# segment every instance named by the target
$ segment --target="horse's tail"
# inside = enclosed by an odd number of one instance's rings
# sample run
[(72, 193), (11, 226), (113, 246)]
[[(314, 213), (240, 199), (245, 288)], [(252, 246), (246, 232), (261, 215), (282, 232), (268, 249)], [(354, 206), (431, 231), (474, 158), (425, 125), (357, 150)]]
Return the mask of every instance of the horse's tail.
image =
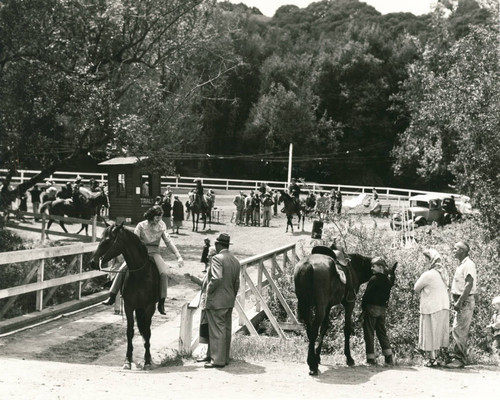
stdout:
[(147, 327), (148, 329), (146, 322), (146, 315), (145, 310), (141, 308), (137, 308), (135, 312), (137, 324), (140, 334), (144, 337)]
[(313, 267), (306, 257), (306, 259), (298, 262), (295, 269), (294, 276), (295, 292), (298, 300), (297, 307), (298, 320), (305, 322), (309, 319), (314, 300), (313, 275)]
[(48, 209), (50, 213), (50, 209), (52, 205), (52, 201), (50, 200), (45, 202), (40, 206), (39, 213), (43, 213)]

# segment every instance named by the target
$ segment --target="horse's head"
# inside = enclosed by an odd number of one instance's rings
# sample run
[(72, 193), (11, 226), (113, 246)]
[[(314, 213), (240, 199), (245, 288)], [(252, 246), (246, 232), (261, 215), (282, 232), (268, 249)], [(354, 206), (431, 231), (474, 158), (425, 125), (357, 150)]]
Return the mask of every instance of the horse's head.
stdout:
[(125, 229), (122, 223), (118, 225), (113, 224), (111, 225), (106, 224), (107, 226), (103, 233), (102, 238), (97, 248), (92, 255), (90, 263), (91, 268), (98, 270), (101, 270), (101, 266), (119, 255), (122, 254), (126, 245), (124, 238), (125, 238)]

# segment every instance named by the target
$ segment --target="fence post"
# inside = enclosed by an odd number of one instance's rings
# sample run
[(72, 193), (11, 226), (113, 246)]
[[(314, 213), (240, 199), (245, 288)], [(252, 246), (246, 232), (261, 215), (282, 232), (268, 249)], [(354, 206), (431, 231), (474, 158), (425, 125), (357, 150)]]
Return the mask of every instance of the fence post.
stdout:
[(297, 258), (296, 253), (296, 247), (294, 246), (291, 251), (292, 255), (292, 258), (291, 263), (293, 268), (295, 268)]
[[(263, 266), (263, 262), (262, 258), (259, 262), (258, 266), (257, 283), (257, 288), (258, 292), (262, 295), (262, 284), (263, 270), (264, 264)], [(261, 310), (261, 305), (258, 298), (256, 298), (256, 312), (260, 312)]]
[[(42, 311), (43, 307), (43, 289), (42, 289), (36, 292), (36, 310), (38, 311)], [(44, 267), (45, 261), (43, 258), (40, 262), (40, 265), (38, 269), (37, 276), (37, 282), (43, 282), (44, 278)]]
[(181, 319), (179, 339), (179, 350), (182, 355), (191, 354), (192, 330), (192, 324), (193, 310), (189, 308), (189, 303), (185, 303), (182, 307), (181, 314)]
[(41, 244), (43, 245), (45, 240), (46, 230), (46, 214), (44, 213), (41, 214), (42, 218), (41, 235)]
[[(83, 271), (83, 253), (78, 255), (78, 272), (80, 275)], [(80, 281), (78, 282), (77, 299), (80, 300), (82, 296), (81, 297), (82, 285), (82, 281)]]
[(229, 191), (229, 180), (226, 180), (226, 191)]
[(97, 231), (97, 227), (96, 220), (97, 222), (97, 217), (95, 214), (92, 218), (92, 242), (95, 242), (96, 240), (97, 234), (96, 229)]
[[(240, 303), (243, 310), (245, 311), (245, 307), (246, 289), (246, 271), (247, 265), (243, 264), (241, 268), (240, 279), (241, 284), (240, 285)], [(242, 319), (239, 319), (239, 323), (241, 327), (244, 323)]]

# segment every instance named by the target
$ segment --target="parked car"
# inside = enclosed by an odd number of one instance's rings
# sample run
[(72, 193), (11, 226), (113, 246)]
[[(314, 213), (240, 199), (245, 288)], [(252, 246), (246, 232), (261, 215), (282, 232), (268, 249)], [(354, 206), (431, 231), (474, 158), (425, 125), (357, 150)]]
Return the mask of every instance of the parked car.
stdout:
[[(406, 212), (405, 220), (411, 225), (415, 227), (425, 226), (426, 225), (435, 222), (439, 225), (443, 225), (449, 223), (454, 219), (459, 217), (460, 213), (459, 212), (453, 213), (448, 212), (443, 209), (443, 202), (449, 210), (450, 201), (453, 205), (454, 202), (453, 196), (447, 195), (426, 194), (409, 197), (410, 204)], [(403, 219), (401, 214), (398, 213), (393, 216), (390, 224), (391, 228), (397, 230), (401, 228), (401, 224)]]

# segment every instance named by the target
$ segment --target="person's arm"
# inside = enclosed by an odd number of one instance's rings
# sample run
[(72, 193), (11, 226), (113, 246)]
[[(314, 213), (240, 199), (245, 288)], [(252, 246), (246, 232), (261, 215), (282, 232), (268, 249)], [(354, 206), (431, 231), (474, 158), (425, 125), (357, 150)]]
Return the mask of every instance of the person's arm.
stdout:
[(414, 291), (417, 293), (418, 293), (424, 289), (424, 288), (427, 284), (426, 275), (428, 274), (424, 273), (423, 273), (415, 283), (414, 287)]
[(212, 260), (211, 269), (211, 277), (207, 287), (207, 294), (209, 295), (213, 293), (217, 288), (222, 280), (223, 274), (223, 270), (222, 261), (221, 257), (214, 256)]
[(178, 265), (179, 267), (183, 267), (184, 263), (183, 259), (181, 255), (175, 245), (170, 238), (165, 232), (163, 232), (162, 237), (162, 238), (166, 245), (169, 249), (171, 251), (174, 253), (178, 261)]
[(470, 293), (472, 289), (474, 280), (472, 276), (473, 275), (467, 274), (465, 281), (466, 282), (464, 290), (462, 294), (456, 302), (455, 301), (454, 307), (457, 311), (461, 308), (464, 302), (470, 294)]

